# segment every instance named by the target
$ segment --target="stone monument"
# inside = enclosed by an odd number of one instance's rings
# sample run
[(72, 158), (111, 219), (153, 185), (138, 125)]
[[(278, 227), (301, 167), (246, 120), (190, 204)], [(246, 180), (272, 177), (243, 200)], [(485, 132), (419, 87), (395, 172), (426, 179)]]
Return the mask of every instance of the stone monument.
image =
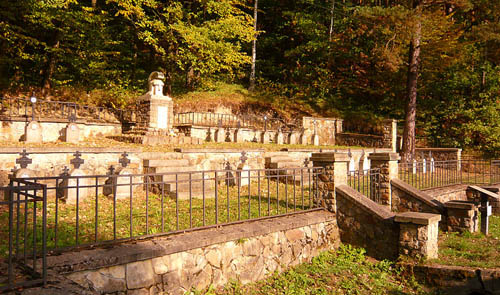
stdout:
[(171, 98), (163, 94), (164, 78), (164, 74), (161, 72), (152, 72), (149, 77), (148, 81), (149, 87), (149, 91), (144, 95), (139, 98), (139, 113), (137, 114), (138, 120), (140, 125), (148, 130), (148, 133), (158, 133), (167, 134), (172, 129), (173, 121), (173, 103)]

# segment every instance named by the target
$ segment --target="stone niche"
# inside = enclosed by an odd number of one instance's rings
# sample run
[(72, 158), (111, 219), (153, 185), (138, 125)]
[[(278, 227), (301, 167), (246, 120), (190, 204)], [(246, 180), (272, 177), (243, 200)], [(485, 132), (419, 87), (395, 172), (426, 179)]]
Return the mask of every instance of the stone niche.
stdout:
[(168, 133), (172, 129), (173, 123), (173, 103), (171, 98), (163, 94), (164, 78), (164, 74), (160, 72), (154, 72), (150, 74), (148, 81), (149, 87), (149, 91), (138, 99), (138, 104), (137, 117), (140, 127), (146, 128), (148, 131)]

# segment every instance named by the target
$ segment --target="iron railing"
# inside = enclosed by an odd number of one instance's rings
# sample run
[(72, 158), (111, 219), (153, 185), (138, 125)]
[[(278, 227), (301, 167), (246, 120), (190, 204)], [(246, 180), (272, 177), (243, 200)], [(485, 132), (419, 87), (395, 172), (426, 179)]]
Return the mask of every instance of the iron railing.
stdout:
[(347, 172), (347, 181), (349, 186), (366, 196), (375, 202), (380, 203), (380, 188), (381, 178), (380, 169), (376, 168), (373, 169), (359, 170)]
[(210, 127), (235, 128), (248, 128), (262, 130), (267, 130), (290, 129), (284, 122), (278, 119), (272, 118), (257, 117), (257, 116), (225, 114), (218, 113), (197, 112), (187, 112), (183, 113), (178, 113), (174, 115), (174, 125), (178, 126), (187, 125)]
[(424, 160), (407, 163), (399, 163), (399, 178), (411, 185), (419, 189), (435, 188), (461, 184), (483, 184), (488, 185), (500, 183), (500, 160), (457, 160), (435, 161), (431, 160)]
[(7, 119), (24, 118), (48, 121), (60, 120), (64, 121), (83, 120), (89, 121), (117, 123), (124, 122), (133, 122), (135, 119), (132, 111), (116, 108), (109, 108), (85, 105), (72, 102), (51, 101), (38, 99), (34, 104), (28, 98), (0, 97), (0, 116)]
[(41, 284), (45, 285), (47, 278), (47, 264), (46, 260), (47, 252), (47, 192), (46, 185), (22, 179), (11, 180), (9, 187), (0, 188), (0, 195), (4, 200), (0, 201), (0, 207), (7, 208), (8, 215), (1, 215), (9, 221), (1, 220), (4, 225), (2, 239), (0, 261), (4, 253), (8, 253), (6, 259), (7, 263), (0, 264), (0, 273), (3, 273), (3, 279), (0, 279), (0, 293), (4, 291), (19, 288), (28, 287)]
[[(77, 176), (66, 174), (60, 176), (27, 178), (21, 181), (44, 186), (45, 201), (48, 208), (44, 230), (47, 237), (46, 244), (48, 250), (57, 252), (71, 248), (97, 245), (154, 236), (194, 230), (247, 220), (280, 216), (314, 209), (318, 206), (315, 200), (318, 196), (318, 174), (322, 172), (322, 168), (286, 168), (288, 169), (213, 170), (170, 173), (138, 174), (120, 174)], [(19, 228), (15, 226), (9, 229), (9, 234)], [(26, 217), (21, 213), (20, 218)], [(27, 189), (14, 187), (14, 189)]]

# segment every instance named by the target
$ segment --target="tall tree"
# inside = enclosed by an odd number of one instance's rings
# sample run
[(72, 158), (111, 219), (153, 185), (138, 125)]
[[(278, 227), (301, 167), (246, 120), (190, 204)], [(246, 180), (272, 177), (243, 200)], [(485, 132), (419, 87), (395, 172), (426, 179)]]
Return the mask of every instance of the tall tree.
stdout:
[(249, 90), (253, 91), (255, 89), (256, 75), (256, 66), (257, 44), (257, 29), (258, 7), (258, 0), (254, 0), (254, 9), (253, 13), (254, 21), (254, 26), (255, 36), (253, 41), (252, 42), (252, 54), (251, 69), (249, 83)]
[(422, 9), (418, 0), (412, 0), (412, 7), (414, 11), (415, 19), (412, 31), (412, 35), (409, 48), (409, 54), (407, 80), (406, 91), (406, 97), (407, 101), (405, 109), (405, 117), (403, 137), (403, 146), (401, 155), (403, 162), (409, 162), (413, 157), (415, 153), (416, 138), (415, 137), (417, 100), (418, 82), (420, 62), (422, 30), (422, 23), (421, 19), (422, 15)]

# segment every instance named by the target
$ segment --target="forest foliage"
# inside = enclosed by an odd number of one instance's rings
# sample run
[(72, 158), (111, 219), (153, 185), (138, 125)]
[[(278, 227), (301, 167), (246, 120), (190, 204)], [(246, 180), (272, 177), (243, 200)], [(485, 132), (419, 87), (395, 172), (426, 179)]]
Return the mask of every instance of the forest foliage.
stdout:
[(359, 116), (404, 118), (409, 48), (416, 22), (421, 24), (422, 32), (417, 111), (417, 136), (425, 139), (428, 145), (471, 148), (494, 154), (500, 152), (500, 0), (364, 0), (259, 0), (257, 31), (253, 28), (253, 0), (23, 0), (0, 1), (0, 89), (5, 92), (30, 91), (49, 93), (65, 88), (104, 92), (109, 98), (108, 104), (123, 106), (131, 100), (126, 98), (145, 88), (144, 82), (151, 71), (162, 70), (167, 74), (167, 92), (174, 93), (211, 88), (217, 82), (247, 84), (250, 70), (252, 40), (257, 37), (257, 88), (261, 91), (285, 97), (292, 102), (309, 105), (323, 115), (340, 115), (359, 120)]

